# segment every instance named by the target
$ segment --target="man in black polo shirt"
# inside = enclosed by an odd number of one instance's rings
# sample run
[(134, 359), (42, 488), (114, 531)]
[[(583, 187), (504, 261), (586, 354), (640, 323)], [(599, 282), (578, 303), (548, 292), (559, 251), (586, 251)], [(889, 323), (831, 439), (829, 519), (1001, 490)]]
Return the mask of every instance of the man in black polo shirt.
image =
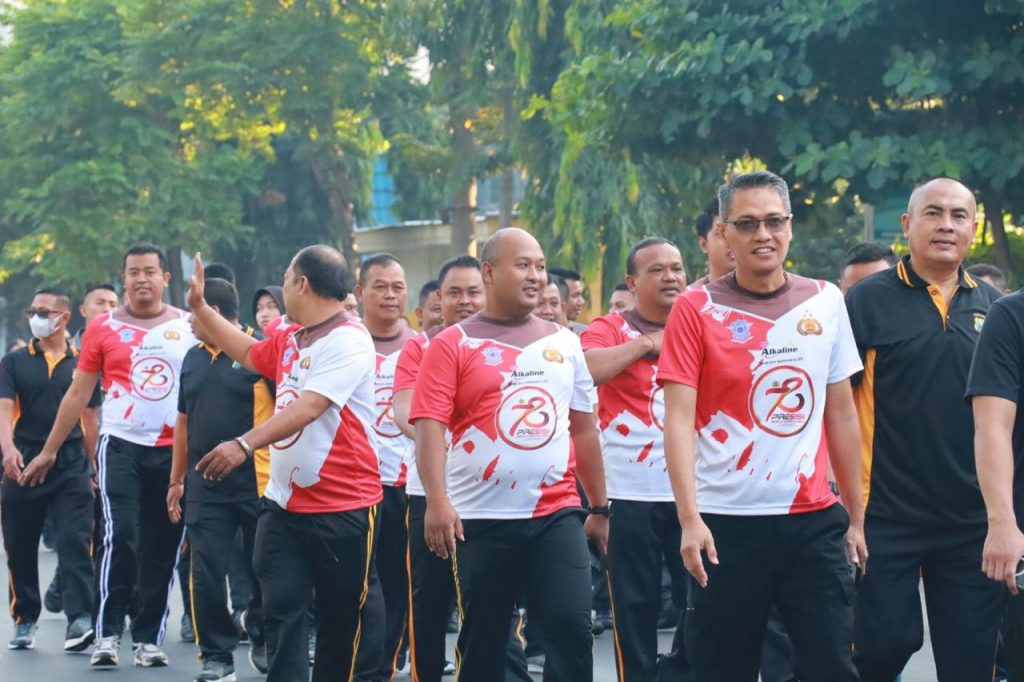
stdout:
[[(226, 580), (236, 533), (241, 528), (246, 553), (251, 564), (260, 489), (257, 479), (267, 480), (270, 456), (264, 448), (219, 481), (208, 480), (195, 468), (200, 459), (219, 444), (242, 435), (269, 418), (273, 412), (273, 388), (261, 375), (246, 370), (211, 342), (198, 318), (190, 320), (200, 344), (188, 351), (183, 360), (171, 474), (167, 494), (168, 513), (175, 524), (182, 520), (181, 497), (185, 496), (184, 518), (191, 548), (191, 568), (189, 579), (192, 595), (194, 629), (204, 665), (195, 682), (217, 682), (234, 678), (233, 653), (238, 644), (238, 634), (227, 606)], [(235, 287), (224, 279), (207, 279), (203, 299), (226, 319), (237, 325), (239, 302)], [(252, 639), (251, 658), (258, 671), (266, 672), (258, 623), (258, 587), (246, 619)], [(253, 335), (253, 328), (245, 328), (247, 334)]]
[(856, 603), (855, 661), (864, 682), (893, 680), (913, 653), (922, 646), (923, 631), (918, 581), (923, 580), (938, 680), (960, 682), (991, 680), (1002, 609), (1002, 592), (977, 569), (986, 531), (986, 515), (973, 458), (974, 429), (970, 405), (963, 399), (971, 357), (983, 323), (999, 292), (967, 275), (961, 265), (975, 234), (976, 203), (972, 191), (956, 180), (939, 177), (915, 187), (902, 221), (911, 254), (891, 268), (862, 280), (849, 291), (846, 302), (865, 371), (854, 381), (861, 429), (866, 508), (866, 537), (871, 550), (870, 566), (859, 587)]
[(55, 511), (57, 549), (63, 586), (63, 608), (68, 620), (64, 649), (79, 652), (93, 641), (93, 627), (91, 621), (93, 568), (90, 553), (93, 496), (90, 460), (95, 458), (96, 408), (100, 403), (100, 392), (95, 389), (83, 416), (90, 439), (84, 446), (82, 424), (76, 424), (58, 450), (55, 463), (43, 483), (21, 485), (18, 478), (40, 450), (48, 435), (61, 401), (70, 384), (77, 362), (77, 352), (66, 340), (65, 329), (70, 316), (70, 298), (51, 288), (38, 291), (26, 312), (33, 335), (30, 345), (6, 355), (0, 363), (0, 449), (3, 453), (4, 474), (0, 494), (0, 517), (9, 571), (9, 596), (16, 629), (8, 647), (12, 649), (32, 648), (41, 607), (38, 580), (38, 543), (48, 508)]
[(992, 305), (977, 346), (968, 379), (966, 394), (972, 402), (976, 428), (975, 455), (979, 481), (987, 509), (988, 529), (982, 556), (982, 571), (991, 579), (1005, 584), (1014, 595), (1009, 604), (1002, 630), (1004, 641), (1001, 656), (1009, 682), (1024, 681), (1024, 648), (1019, 643), (1024, 640), (1024, 599), (1021, 595), (1016, 576), (1024, 549), (1024, 537), (1020, 525), (1024, 517), (1024, 480), (1020, 477), (1024, 469), (1020, 464), (1024, 448), (1024, 422), (1018, 408), (1024, 401), (1024, 292), (1019, 291), (1002, 298)]

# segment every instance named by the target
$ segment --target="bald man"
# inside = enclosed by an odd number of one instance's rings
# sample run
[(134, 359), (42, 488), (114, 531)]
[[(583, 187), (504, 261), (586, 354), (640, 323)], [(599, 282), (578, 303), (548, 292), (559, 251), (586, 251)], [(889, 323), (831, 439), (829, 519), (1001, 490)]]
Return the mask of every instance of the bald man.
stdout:
[(857, 592), (854, 658), (863, 681), (891, 682), (924, 640), (918, 582), (923, 579), (938, 681), (970, 682), (992, 679), (997, 634), (1003, 610), (1003, 591), (980, 571), (980, 559), (986, 532), (986, 513), (975, 468), (973, 446), (974, 424), (970, 404), (964, 400), (968, 369), (988, 310), (1000, 293), (969, 275), (961, 265), (976, 234), (976, 203), (972, 192), (958, 180), (938, 177), (916, 186), (901, 221), (910, 252), (893, 267), (867, 277), (848, 292), (847, 304), (864, 371), (854, 381), (861, 430), (866, 539), (872, 556)]
[[(531, 615), (542, 623), (546, 681), (589, 682), (593, 677), (590, 575), (587, 535), (602, 552), (607, 543), (608, 511), (600, 446), (592, 408), (593, 383), (578, 339), (570, 330), (532, 315), (546, 284), (545, 257), (537, 241), (525, 231), (511, 228), (500, 230), (484, 244), (481, 256), (486, 302), (482, 312), (449, 327), (436, 336), (426, 351), (413, 394), (409, 421), (415, 425), (417, 466), (426, 493), (425, 538), (430, 549), (443, 558), (453, 557), (463, 624), (457, 645), (458, 680), (503, 680), (506, 647), (510, 629), (509, 615), (518, 597), (525, 592)], [(577, 473), (592, 507), (585, 513), (576, 486)], [(446, 443), (446, 430), (451, 432), (450, 450)]]

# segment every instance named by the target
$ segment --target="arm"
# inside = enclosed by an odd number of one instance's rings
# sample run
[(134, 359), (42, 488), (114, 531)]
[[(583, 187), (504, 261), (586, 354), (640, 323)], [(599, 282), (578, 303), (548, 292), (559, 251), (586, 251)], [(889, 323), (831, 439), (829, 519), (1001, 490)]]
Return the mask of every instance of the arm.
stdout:
[[(606, 482), (599, 436), (594, 415), (590, 413), (570, 410), (569, 417), (569, 431), (574, 445), (577, 469), (580, 482), (591, 506), (600, 507), (607, 506)], [(609, 517), (598, 515), (589, 515), (585, 524), (586, 535), (593, 543), (599, 554), (607, 554), (608, 530)]]
[(851, 562), (859, 566), (862, 574), (866, 571), (868, 553), (864, 536), (864, 505), (862, 493), (862, 484), (859, 423), (849, 379), (827, 385), (824, 413), (824, 424), (826, 432), (831, 466), (834, 472), (842, 500), (851, 520), (846, 537), (848, 557)]
[(3, 469), (8, 478), (17, 481), (24, 466), (23, 456), (13, 442), (14, 409), (15, 405), (14, 399), (2, 398), (0, 402), (0, 449), (3, 455)]
[(979, 395), (972, 399), (975, 424), (975, 457), (979, 482), (987, 510), (989, 526), (983, 550), (982, 569), (990, 579), (1004, 582), (1013, 594), (1018, 594), (1015, 575), (1018, 563), (1024, 554), (1024, 536), (1018, 527), (1013, 505), (1014, 464), (1012, 442), (1012, 434), (1017, 412), (1016, 402), (1000, 397)]
[(448, 498), (446, 488), (446, 468), (447, 450), (445, 434), (446, 430), (445, 424), (434, 419), (422, 418), (415, 422), (416, 462), (427, 500), (427, 507), (424, 521), (425, 525), (425, 539), (428, 545), (435, 554), (446, 560), (456, 551), (455, 539), (465, 541), (460, 518)]
[(707, 587), (708, 578), (701, 556), (702, 551), (706, 552), (709, 561), (713, 564), (719, 564), (712, 534), (700, 517), (697, 506), (695, 486), (695, 423), (697, 392), (694, 387), (672, 382), (665, 382), (665, 456), (682, 532), (681, 554), (686, 568), (702, 587)]
[(172, 460), (166, 499), (169, 518), (175, 525), (181, 521), (182, 515), (180, 501), (183, 496), (187, 462), (187, 444), (188, 440), (187, 429), (187, 414), (178, 412), (174, 432), (174, 439), (172, 449)]
[[(299, 432), (318, 418), (334, 404), (330, 399), (314, 391), (304, 390), (298, 398), (272, 417), (240, 436), (254, 451), (285, 439)], [(236, 440), (231, 440), (220, 444), (197, 463), (196, 469), (202, 472), (205, 479), (219, 481), (244, 462), (249, 455)]]
[(591, 348), (584, 353), (587, 365), (596, 385), (600, 385), (613, 379), (633, 363), (648, 354), (659, 354), (663, 332), (659, 331), (652, 334), (644, 334), (632, 340), (618, 346), (603, 348)]
[(392, 400), (395, 422), (401, 432), (411, 439), (415, 439), (415, 428), (409, 423), (408, 418), (412, 400), (412, 389), (406, 389), (394, 393)]
[(48, 438), (41, 451), (22, 472), (18, 480), (19, 484), (33, 486), (43, 483), (47, 473), (55, 462), (57, 451), (65, 441), (68, 435), (81, 418), (92, 397), (100, 374), (76, 370), (71, 385), (62, 400)]
[(206, 303), (204, 296), (205, 279), (201, 256), (198, 252), (195, 257), (195, 272), (190, 278), (190, 287), (187, 297), (189, 307), (211, 341), (219, 348), (249, 371), (254, 372), (258, 371), (250, 361), (248, 352), (250, 347), (258, 342), (241, 329), (227, 320)]

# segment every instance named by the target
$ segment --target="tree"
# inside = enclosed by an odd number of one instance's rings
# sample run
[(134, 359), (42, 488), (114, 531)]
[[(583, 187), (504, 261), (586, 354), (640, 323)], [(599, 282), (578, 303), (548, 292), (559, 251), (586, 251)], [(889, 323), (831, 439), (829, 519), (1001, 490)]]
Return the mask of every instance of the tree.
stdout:
[(246, 232), (240, 220), (242, 195), (253, 188), (261, 169), (252, 156), (230, 145), (191, 146), (168, 111), (173, 108), (166, 98), (155, 96), (141, 102), (123, 87), (131, 48), (118, 15), (118, 4), (104, 0), (83, 0), (73, 3), (38, 1), (19, 9), (5, 8), (1, 20), (12, 28), (12, 39), (2, 52), (0, 88), (0, 183), (4, 225), (9, 235), (0, 258), (0, 281), (26, 269), (49, 282), (68, 284), (107, 279), (120, 270), (120, 255), (127, 244), (147, 237), (172, 247), (209, 245), (214, 234), (230, 240)]
[[(706, 192), (734, 159), (755, 158), (789, 178), (801, 202), (827, 203), (842, 195), (869, 201), (938, 174), (957, 175), (977, 190), (980, 200), (1002, 207), (992, 225), (998, 247), (1002, 243), (999, 215), (1020, 215), (1020, 173), (1024, 160), (1024, 118), (1021, 111), (1024, 79), (1024, 4), (1010, 0), (969, 3), (939, 0), (923, 11), (919, 3), (866, 0), (788, 0), (772, 5), (747, 1), (724, 4), (703, 0), (664, 3), (657, 0), (623, 0), (601, 3), (575, 2), (578, 54), (554, 87), (549, 114), (567, 137), (562, 154), (558, 207), (578, 206), (587, 192), (578, 170), (592, 154), (651, 169), (664, 162), (677, 178), (701, 176)], [(579, 211), (561, 209), (555, 217), (560, 227), (578, 220)], [(1001, 265), (1012, 266), (1009, 253), (1002, 245)], [(641, 186), (636, 197), (658, 189)]]

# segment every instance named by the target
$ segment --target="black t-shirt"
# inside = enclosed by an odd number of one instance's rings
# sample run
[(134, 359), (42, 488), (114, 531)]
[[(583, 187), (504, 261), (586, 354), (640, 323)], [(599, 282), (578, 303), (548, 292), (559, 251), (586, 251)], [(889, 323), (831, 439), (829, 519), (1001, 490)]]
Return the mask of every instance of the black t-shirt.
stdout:
[(976, 348), (967, 382), (966, 397), (991, 396), (1013, 401), (1018, 407), (1012, 439), (1015, 464), (1014, 485), (1014, 507), (1018, 524), (1024, 524), (1024, 289), (995, 301), (990, 310), (986, 319)]
[[(41, 446), (46, 441), (54, 422), (61, 402), (71, 383), (77, 364), (77, 351), (69, 344), (62, 355), (49, 358), (40, 347), (37, 339), (33, 339), (29, 346), (8, 353), (0, 361), (0, 398), (15, 400), (18, 417), (14, 429), (14, 438)], [(101, 400), (101, 394), (98, 384), (87, 406), (91, 408), (99, 407)], [(80, 423), (76, 423), (66, 440), (73, 441), (83, 438)]]
[(186, 474), (186, 506), (193, 506), (202, 503), (232, 503), (259, 498), (255, 461), (269, 461), (257, 453), (219, 482), (205, 480), (195, 467), (199, 460), (219, 444), (244, 434), (273, 414), (274, 393), (272, 385), (259, 374), (250, 372), (221, 351), (215, 354), (203, 344), (188, 350), (182, 364), (178, 411), (187, 416), (187, 430), (188, 466)]

